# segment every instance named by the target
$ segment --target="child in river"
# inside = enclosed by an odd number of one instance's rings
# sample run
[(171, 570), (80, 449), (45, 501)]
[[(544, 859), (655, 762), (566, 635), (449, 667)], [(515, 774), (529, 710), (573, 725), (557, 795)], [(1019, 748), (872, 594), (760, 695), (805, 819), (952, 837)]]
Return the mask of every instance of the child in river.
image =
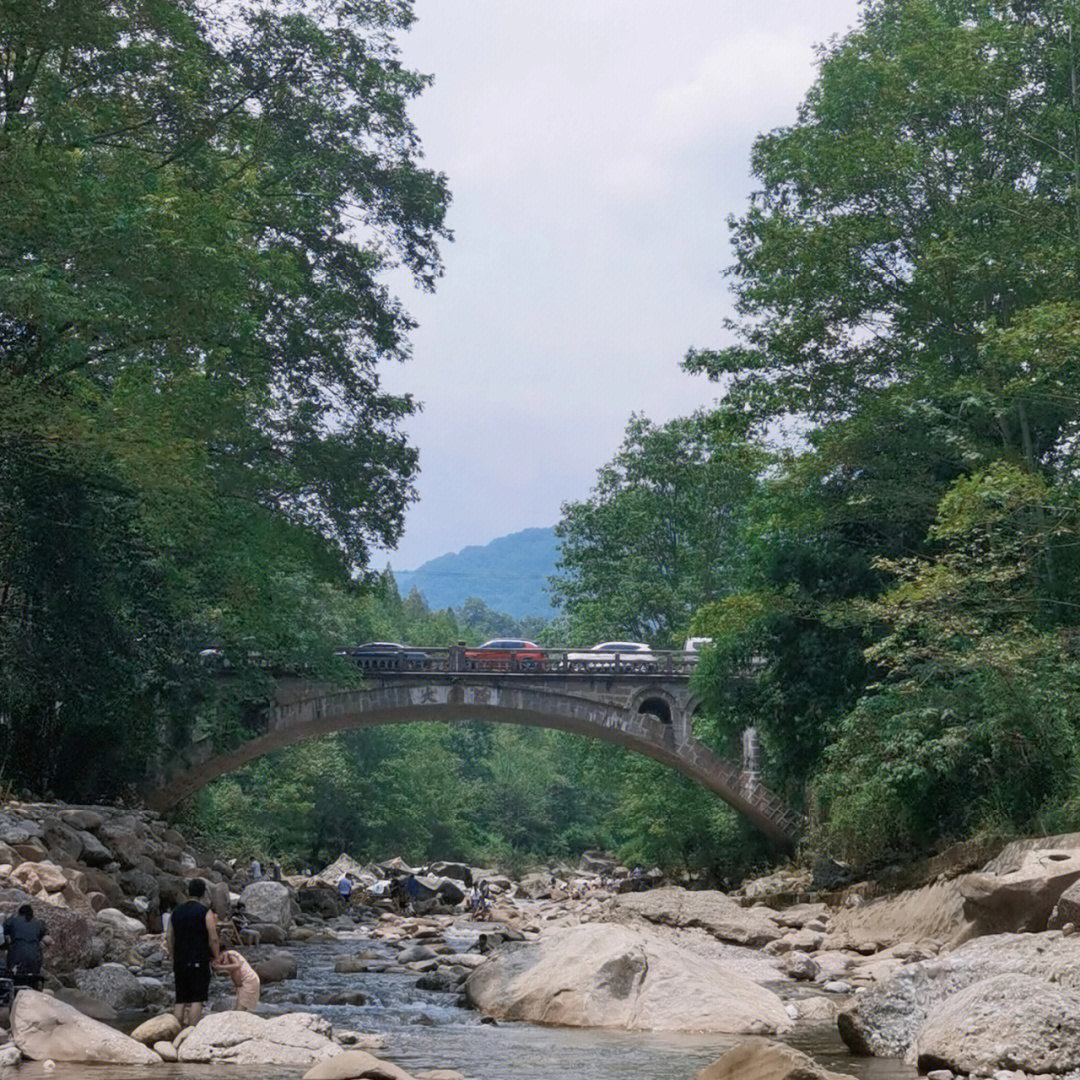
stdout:
[(236, 991), (235, 1009), (242, 1011), (253, 1011), (258, 1004), (260, 989), (260, 980), (258, 975), (247, 961), (238, 951), (230, 949), (222, 952), (213, 966), (219, 972), (229, 976)]

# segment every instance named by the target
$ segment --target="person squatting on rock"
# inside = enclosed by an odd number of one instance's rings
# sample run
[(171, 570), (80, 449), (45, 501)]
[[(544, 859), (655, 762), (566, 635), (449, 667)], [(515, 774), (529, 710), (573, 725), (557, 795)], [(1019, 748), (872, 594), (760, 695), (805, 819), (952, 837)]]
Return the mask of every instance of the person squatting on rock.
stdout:
[(199, 1023), (209, 991), (211, 961), (218, 961), (221, 951), (218, 936), (216, 915), (201, 901), (206, 892), (205, 881), (194, 877), (188, 884), (188, 900), (173, 910), (166, 935), (166, 950), (173, 965), (176, 994), (175, 1015), (184, 1027)]
[(258, 975), (245, 958), (237, 951), (231, 949), (222, 952), (213, 964), (214, 969), (230, 978), (236, 991), (235, 1009), (239, 1011), (253, 1011), (258, 1004), (260, 991), (260, 980)]
[(3, 939), (7, 948), (6, 964), (15, 986), (36, 987), (40, 980), (43, 958), (42, 945), (48, 934), (45, 922), (35, 917), (31, 904), (23, 904), (17, 909), (17, 914), (8, 918), (3, 925)]

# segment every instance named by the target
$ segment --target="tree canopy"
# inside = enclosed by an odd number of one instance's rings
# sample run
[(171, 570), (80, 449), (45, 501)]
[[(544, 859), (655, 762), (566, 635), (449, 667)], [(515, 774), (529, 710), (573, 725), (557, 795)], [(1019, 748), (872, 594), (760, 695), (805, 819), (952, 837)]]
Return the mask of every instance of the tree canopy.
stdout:
[(406, 109), (429, 81), (402, 66), (395, 38), (411, 23), (411, 5), (337, 1), (314, 13), (302, 3), (207, 4), (186, 0), (56, 0), (34, 5), (0, 1), (0, 417), (0, 710), (15, 735), (5, 768), (36, 784), (58, 783), (62, 776), (32, 752), (44, 740), (74, 763), (82, 731), (115, 726), (117, 714), (137, 713), (141, 720), (113, 737), (137, 753), (167, 711), (183, 718), (201, 681), (191, 659), (211, 641), (303, 662), (329, 657), (333, 640), (313, 633), (309, 594), (364, 570), (372, 544), (393, 545), (412, 494), (417, 457), (399, 428), (416, 404), (381, 390), (378, 365), (407, 356), (410, 319), (382, 280), (385, 269), (401, 264), (427, 289), (438, 277), (448, 195), (444, 177), (426, 168)]

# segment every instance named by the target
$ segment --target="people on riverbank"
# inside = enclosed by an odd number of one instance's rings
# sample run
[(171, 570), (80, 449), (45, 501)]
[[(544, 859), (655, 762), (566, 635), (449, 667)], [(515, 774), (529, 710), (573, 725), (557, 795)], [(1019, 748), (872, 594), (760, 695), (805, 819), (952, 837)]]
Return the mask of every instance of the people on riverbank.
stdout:
[(345, 906), (349, 905), (350, 899), (353, 889), (352, 881), (347, 874), (341, 877), (337, 884), (337, 892), (340, 899)]
[(258, 975), (242, 954), (235, 950), (230, 949), (222, 952), (213, 964), (214, 969), (230, 978), (236, 992), (234, 1008), (239, 1011), (254, 1011), (258, 1003), (261, 983)]
[(166, 935), (166, 952), (173, 966), (175, 985), (175, 1000), (174, 1013), (183, 1026), (196, 1025), (202, 1017), (203, 1007), (208, 999), (212, 961), (218, 960), (221, 953), (216, 917), (211, 909), (203, 902), (206, 892), (206, 884), (201, 878), (193, 878), (188, 884), (188, 900), (174, 908)]
[(15, 986), (26, 986), (36, 988), (40, 980), (43, 963), (43, 945), (48, 937), (47, 925), (40, 919), (35, 917), (32, 905), (27, 902), (19, 907), (16, 914), (8, 918), (3, 925), (3, 939), (7, 949), (6, 965)]

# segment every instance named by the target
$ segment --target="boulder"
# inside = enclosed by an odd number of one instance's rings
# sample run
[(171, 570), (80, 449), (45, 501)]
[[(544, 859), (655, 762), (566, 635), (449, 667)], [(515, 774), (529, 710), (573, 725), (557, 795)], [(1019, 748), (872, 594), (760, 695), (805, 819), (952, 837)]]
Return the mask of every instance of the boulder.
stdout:
[(232, 916), (232, 905), (228, 886), (223, 882), (213, 882), (207, 884), (207, 892), (205, 900), (219, 921), (226, 920)]
[(444, 967), (439, 967), (420, 976), (416, 983), (417, 988), (423, 990), (446, 993), (451, 993), (456, 991), (462, 980), (461, 976)]
[(107, 963), (75, 974), (76, 987), (82, 992), (105, 1002), (118, 1013), (137, 1011), (146, 1007), (150, 999), (147, 989), (126, 967), (118, 963)]
[(798, 1020), (809, 1025), (835, 1027), (838, 1009), (834, 1001), (824, 996), (795, 999), (792, 1003)]
[(434, 959), (437, 955), (434, 951), (425, 945), (419, 943), (415, 943), (405, 947), (398, 955), (397, 958), (400, 963), (405, 964)]
[(124, 894), (112, 874), (92, 867), (84, 870), (87, 881), (87, 891), (100, 892), (107, 898), (108, 902), (106, 906), (115, 907), (124, 902)]
[(249, 1012), (231, 1011), (205, 1016), (180, 1045), (178, 1055), (180, 1062), (308, 1066), (342, 1053), (341, 1047), (331, 1039), (332, 1027), (328, 1021), (309, 1013), (288, 1013), (268, 1020)]
[(468, 977), (465, 986), (469, 1001), (489, 1017), (577, 1027), (610, 1027), (630, 1030), (705, 1031), (739, 1034), (780, 1034), (792, 1025), (780, 999), (722, 962), (678, 945), (651, 930), (611, 924), (585, 924), (574, 927), (551, 928), (537, 943), (505, 946)]
[(343, 876), (349, 875), (358, 880), (363, 877), (370, 878), (374, 875), (351, 857), (343, 853), (332, 863), (314, 875), (314, 880), (321, 881), (335, 888), (337, 883)]
[(157, 1042), (164, 1042), (171, 1043), (181, 1031), (180, 1021), (171, 1013), (164, 1013), (143, 1022), (130, 1033), (132, 1038), (148, 1046), (154, 1047)]
[(600, 875), (612, 875), (617, 861), (606, 853), (596, 850), (586, 850), (582, 855), (579, 861), (579, 869), (585, 872)]
[(99, 999), (74, 988), (60, 987), (53, 992), (56, 999), (72, 1006), (84, 1014), (103, 1023), (112, 1024), (117, 1021), (117, 1012), (113, 1007)]
[(461, 903), (466, 897), (466, 892), (459, 881), (448, 876), (435, 879), (435, 890), (440, 900), (445, 904), (454, 905)]
[(110, 849), (125, 868), (136, 868), (139, 864), (139, 859), (145, 854), (146, 848), (145, 843), (135, 834), (135, 824), (127, 819), (119, 819), (105, 823), (98, 832), (106, 847)]
[(518, 881), (515, 890), (515, 897), (535, 900), (549, 897), (553, 888), (551, 873), (538, 872), (527, 874)]
[(793, 951), (784, 955), (780, 962), (780, 966), (792, 979), (811, 981), (817, 978), (821, 972), (820, 965), (811, 957), (804, 953), (797, 951)]
[(1032, 850), (1025, 853), (1018, 867), (1005, 873), (980, 872), (966, 875), (959, 879), (965, 916), (973, 923), (973, 934), (988, 934), (1044, 931), (1059, 899), (1068, 887), (1080, 880), (1080, 850)]
[(140, 920), (126, 914), (115, 908), (105, 908), (97, 911), (96, 919), (129, 937), (139, 937), (147, 932), (146, 926)]
[(273, 983), (296, 978), (298, 970), (298, 965), (296, 959), (291, 953), (281, 950), (274, 953), (252, 965), (263, 984)]
[(31, 902), (35, 915), (46, 924), (49, 939), (44, 946), (45, 968), (56, 972), (65, 972), (84, 965), (92, 956), (92, 929), (87, 917), (54, 903), (41, 901), (18, 889), (1, 889), (0, 894), (0, 922), (13, 915), (22, 904)]
[(152, 1048), (161, 1058), (164, 1062), (178, 1062), (178, 1051), (175, 1045), (169, 1041), (162, 1041), (153, 1044)]
[(24, 862), (14, 868), (10, 876), (15, 884), (29, 893), (42, 895), (61, 891), (67, 885), (67, 878), (61, 868), (54, 863), (47, 861)]
[(846, 1045), (855, 1053), (878, 1056), (903, 1056), (931, 1011), (947, 998), (974, 984), (1001, 975), (1026, 975), (1059, 985), (1063, 988), (1080, 994), (1080, 934), (1064, 938), (1058, 930), (1039, 934), (1007, 934), (975, 938), (945, 954), (902, 967), (890, 978), (861, 992), (852, 1005), (838, 1016), (838, 1030)]
[(78, 830), (97, 830), (104, 824), (105, 818), (100, 812), (88, 807), (69, 807), (61, 809), (57, 812), (57, 817), (68, 826)]
[(251, 883), (245, 887), (240, 896), (248, 918), (253, 923), (263, 923), (274, 924), (287, 932), (292, 922), (292, 901), (288, 887), (282, 883), (273, 881), (264, 880)]
[(51, 818), (48, 823), (43, 838), (50, 849), (60, 855), (65, 856), (73, 862), (81, 858), (83, 845), (80, 836), (79, 830), (75, 829), (56, 818)]
[(780, 937), (784, 933), (770, 913), (761, 907), (744, 908), (721, 892), (708, 890), (690, 891), (677, 887), (661, 887), (644, 892), (618, 896), (617, 911), (636, 914), (653, 923), (676, 927), (699, 927), (720, 940), (742, 945), (763, 945)]
[(1052, 912), (1047, 924), (1047, 929), (1060, 929), (1068, 923), (1080, 926), (1080, 880), (1071, 885), (1061, 894)]
[(695, 1074), (694, 1080), (851, 1080), (849, 1074), (838, 1074), (824, 1069), (804, 1053), (794, 1048), (765, 1038), (755, 1037), (742, 1042), (718, 1059)]
[(161, 873), (158, 878), (159, 903), (162, 911), (170, 911), (187, 900), (187, 880), (177, 874)]
[(286, 944), (288, 936), (285, 930), (276, 923), (247, 923), (243, 929), (257, 934), (259, 944), (264, 945), (282, 946)]
[(362, 1050), (348, 1050), (313, 1067), (303, 1075), (303, 1080), (360, 1080), (365, 1077), (374, 1080), (413, 1080), (412, 1076), (398, 1066), (381, 1060)]
[(439, 861), (430, 865), (429, 872), (437, 877), (450, 878), (469, 887), (472, 882), (472, 871), (470, 867), (463, 863)]
[(964, 902), (959, 879), (943, 880), (893, 896), (880, 898), (855, 906), (843, 907), (829, 915), (829, 936), (824, 944), (826, 948), (835, 949), (872, 944), (876, 947), (929, 940), (956, 943), (972, 936), (974, 926), (964, 913)]
[(73, 1007), (42, 993), (25, 989), (18, 992), (11, 1010), (11, 1030), (13, 1040), (24, 1056), (34, 1061), (48, 1060), (86, 1064), (128, 1064), (137, 1065), (160, 1064), (160, 1057), (141, 1043), (104, 1024), (85, 1015)]
[(297, 893), (297, 901), (300, 908), (303, 913), (325, 919), (333, 918), (341, 914), (343, 910), (343, 905), (333, 887), (301, 887)]
[(102, 868), (113, 861), (114, 857), (110, 850), (91, 832), (84, 830), (77, 833), (82, 846), (80, 858), (86, 865), (97, 868)]
[(0, 840), (16, 848), (29, 842), (41, 836), (43, 829), (38, 822), (9, 811), (0, 812)]
[(1000, 1069), (1017, 1070), (1031, 1074), (1062, 1074), (1080, 1068), (1080, 993), (1027, 975), (1007, 974), (984, 980), (956, 993), (932, 1009), (919, 1030), (912, 1049), (920, 1074), (933, 1069), (950, 1069), (955, 1073), (989, 1075)]

